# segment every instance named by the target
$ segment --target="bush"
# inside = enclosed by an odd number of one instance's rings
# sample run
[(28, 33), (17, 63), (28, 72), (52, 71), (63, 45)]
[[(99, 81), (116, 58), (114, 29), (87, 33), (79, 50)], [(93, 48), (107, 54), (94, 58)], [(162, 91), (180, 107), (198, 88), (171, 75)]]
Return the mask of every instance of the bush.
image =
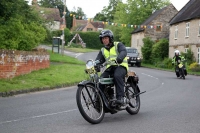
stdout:
[(143, 37), (143, 41), (144, 45), (141, 49), (143, 60), (144, 63), (151, 63), (152, 62), (151, 59), (152, 47), (154, 43), (154, 41), (153, 41), (148, 37), (144, 38)]
[(156, 58), (154, 63), (155, 67), (163, 68), (172, 69), (173, 68), (172, 63), (172, 59), (170, 58), (164, 58), (164, 60), (157, 59), (157, 60), (156, 62)]
[(194, 71), (192, 72), (196, 72), (200, 71), (200, 67), (198, 63), (195, 62), (195, 63), (190, 64), (189, 66), (189, 70)]
[(168, 57), (169, 45), (169, 43), (167, 39), (161, 39), (160, 41), (153, 45), (152, 49), (151, 58), (154, 62), (155, 58), (157, 61), (157, 59), (162, 60), (163, 60), (163, 59)]
[(188, 53), (185, 53), (181, 52), (181, 56), (182, 54), (185, 58), (188, 65), (192, 64), (194, 61), (195, 63), (194, 54), (191, 49), (190, 47), (187, 52)]

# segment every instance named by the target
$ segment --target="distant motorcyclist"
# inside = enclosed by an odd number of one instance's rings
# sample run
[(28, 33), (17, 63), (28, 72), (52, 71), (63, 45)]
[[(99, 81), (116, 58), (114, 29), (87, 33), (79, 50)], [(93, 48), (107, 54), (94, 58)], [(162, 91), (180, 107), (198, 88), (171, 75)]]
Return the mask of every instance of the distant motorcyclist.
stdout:
[(174, 53), (174, 57), (172, 59), (172, 65), (175, 65), (176, 68), (179, 64), (182, 64), (184, 69), (185, 77), (187, 75), (187, 71), (185, 65), (185, 58), (184, 57), (180, 55), (180, 51), (179, 50), (175, 50)]
[[(120, 42), (114, 42), (114, 38), (113, 34), (111, 30), (102, 30), (99, 36), (101, 43), (105, 45), (104, 46), (99, 52), (96, 58), (96, 60), (100, 60), (100, 64), (104, 63), (105, 61), (114, 60), (120, 65), (118, 66), (106, 66), (107, 68), (101, 76), (102, 77), (107, 78), (105, 77), (109, 77), (109, 75), (113, 75), (114, 79), (114, 83), (116, 88), (116, 99), (117, 97), (116, 103), (119, 104), (123, 104), (124, 102), (124, 78), (127, 73), (128, 69), (128, 65), (126, 55), (127, 57), (127, 52), (125, 46)], [(104, 88), (101, 84), (100, 87), (103, 91)]]

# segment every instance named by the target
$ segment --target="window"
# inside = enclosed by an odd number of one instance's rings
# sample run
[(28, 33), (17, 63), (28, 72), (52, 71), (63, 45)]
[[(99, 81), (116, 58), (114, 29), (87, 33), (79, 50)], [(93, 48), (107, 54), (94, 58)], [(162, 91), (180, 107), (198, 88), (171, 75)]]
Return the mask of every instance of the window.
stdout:
[(156, 27), (156, 31), (161, 31), (161, 24), (159, 22)]
[(186, 23), (186, 32), (185, 37), (189, 37), (189, 33), (190, 23), (188, 23), (190, 22)]
[(93, 31), (93, 29), (91, 28), (87, 28), (87, 31)]
[(174, 39), (177, 39), (178, 37), (178, 26), (175, 26), (175, 32)]
[(185, 53), (187, 53), (189, 48), (185, 48)]
[(200, 63), (200, 47), (198, 47), (197, 50), (197, 61), (199, 65)]

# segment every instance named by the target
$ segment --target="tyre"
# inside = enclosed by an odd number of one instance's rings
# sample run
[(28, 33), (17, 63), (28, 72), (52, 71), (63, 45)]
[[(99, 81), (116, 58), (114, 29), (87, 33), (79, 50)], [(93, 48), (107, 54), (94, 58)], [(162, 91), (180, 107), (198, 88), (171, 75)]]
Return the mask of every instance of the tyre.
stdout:
[(181, 74), (183, 79), (185, 79), (185, 76), (184, 71), (185, 70), (181, 69)]
[(180, 78), (180, 76), (179, 72), (176, 72), (177, 79), (179, 76)]
[(141, 62), (139, 62), (138, 64), (137, 62), (137, 67), (141, 67)]
[(76, 96), (77, 105), (80, 112), (84, 119), (90, 123), (94, 124), (98, 124), (99, 123), (103, 120), (105, 113), (104, 109), (104, 105), (100, 94), (96, 92), (96, 91), (93, 85), (90, 85), (88, 84), (84, 86), (80, 86), (77, 91)]
[(133, 115), (138, 113), (140, 109), (140, 95), (135, 95), (139, 93), (137, 87), (136, 89), (136, 85), (132, 83), (131, 83), (129, 87), (128, 85), (127, 92), (127, 96), (128, 94), (127, 98), (129, 99), (129, 104), (126, 109), (126, 110), (129, 114)]

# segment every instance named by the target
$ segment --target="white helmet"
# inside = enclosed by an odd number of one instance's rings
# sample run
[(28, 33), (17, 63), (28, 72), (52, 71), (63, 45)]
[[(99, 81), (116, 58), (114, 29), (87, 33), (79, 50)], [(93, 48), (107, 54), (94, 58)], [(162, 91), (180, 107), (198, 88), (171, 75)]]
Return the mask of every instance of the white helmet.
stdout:
[(176, 55), (180, 55), (180, 51), (179, 50), (175, 50), (174, 53)]

